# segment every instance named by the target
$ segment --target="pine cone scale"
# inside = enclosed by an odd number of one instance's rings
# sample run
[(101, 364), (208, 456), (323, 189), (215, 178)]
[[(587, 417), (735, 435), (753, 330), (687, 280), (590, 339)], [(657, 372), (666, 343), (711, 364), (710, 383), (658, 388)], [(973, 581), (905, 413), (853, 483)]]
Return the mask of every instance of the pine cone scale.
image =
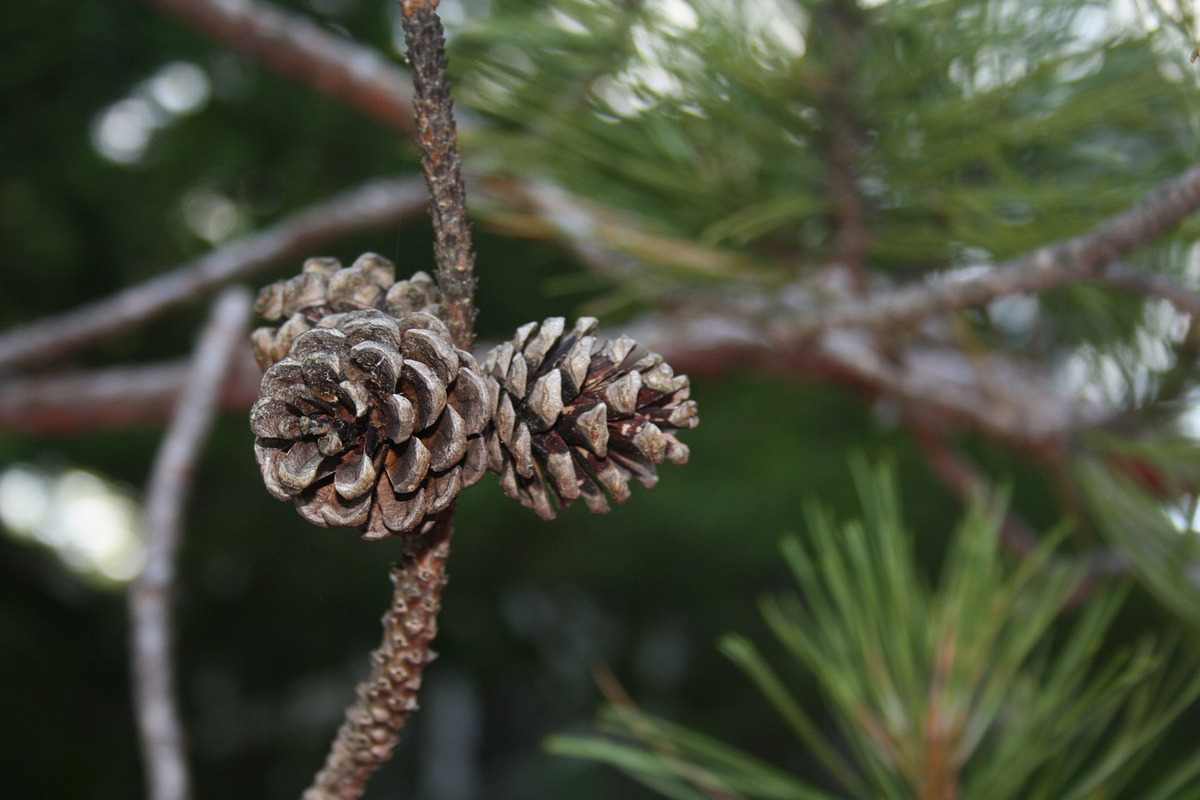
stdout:
[(607, 454), (609, 432), (608, 423), (608, 409), (605, 403), (601, 402), (584, 411), (578, 411), (575, 407), (564, 412), (564, 418), (570, 420), (572, 424), (563, 427), (562, 434), (570, 443), (584, 447), (597, 457), (604, 458)]
[(558, 419), (564, 407), (562, 393), (563, 384), (561, 371), (556, 368), (540, 376), (534, 383), (526, 398), (526, 403), (538, 424), (535, 432), (541, 432), (550, 429)]
[(466, 428), (462, 417), (450, 406), (446, 406), (432, 436), (427, 440), (430, 453), (429, 469), (435, 472), (442, 472), (461, 461), (467, 450)]
[(348, 499), (356, 499), (368, 492), (374, 486), (377, 476), (376, 470), (371, 458), (361, 451), (356, 451), (351, 458), (343, 459), (334, 472), (334, 485), (338, 496)]
[(429, 367), (442, 385), (447, 385), (454, 381), (457, 376), (459, 367), (459, 358), (454, 348), (431, 331), (423, 330), (414, 330), (405, 335), (402, 347), (403, 355)]
[(297, 443), (288, 450), (279, 465), (278, 474), (280, 482), (285, 488), (293, 490), (298, 493), (315, 481), (322, 461), (324, 457), (319, 451), (315, 442), (307, 441), (302, 441)]
[(393, 491), (397, 494), (407, 494), (416, 490), (424, 480), (428, 472), (431, 459), (430, 451), (420, 439), (410, 438), (402, 449), (394, 448), (388, 454), (386, 470)]
[(403, 373), (403, 387), (409, 390), (405, 394), (415, 407), (416, 413), (415, 427), (419, 431), (424, 430), (433, 425), (445, 406), (447, 399), (444, 386), (440, 383), (432, 370), (427, 366), (415, 360), (405, 362)]

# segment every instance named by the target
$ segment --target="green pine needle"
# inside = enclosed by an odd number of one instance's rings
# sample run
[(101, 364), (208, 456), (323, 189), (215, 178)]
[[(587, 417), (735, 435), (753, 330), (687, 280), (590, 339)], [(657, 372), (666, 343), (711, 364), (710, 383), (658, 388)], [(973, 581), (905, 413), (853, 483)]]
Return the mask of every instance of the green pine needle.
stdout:
[[(799, 591), (765, 599), (761, 607), (768, 625), (788, 654), (811, 674), (824, 698), (829, 721), (803, 707), (754, 643), (738, 635), (724, 637), (720, 648), (755, 684), (801, 747), (824, 768), (826, 775), (852, 799), (950, 797), (966, 800), (1080, 800), (1113, 796), (1129, 785), (1172, 721), (1200, 695), (1196, 657), (1147, 639), (1101, 660), (1102, 644), (1127, 592), (1116, 586), (1099, 586), (1079, 612), (1063, 619), (1082, 573), (1053, 559), (1061, 535), (1048, 537), (1041, 550), (1015, 565), (1000, 551), (998, 502), (982, 500), (967, 513), (951, 541), (937, 588), (931, 586), (902, 521), (894, 479), (886, 469), (871, 470), (859, 459), (852, 466), (863, 509), (863, 521), (839, 525), (816, 508), (809, 508), (807, 538), (785, 538), (781, 550)], [(831, 798), (809, 778), (789, 775), (728, 745), (631, 708), (610, 706), (602, 714), (602, 736), (554, 737), (553, 752), (606, 762), (671, 798)], [(1200, 765), (1187, 762), (1156, 791), (1162, 799), (1176, 800)]]

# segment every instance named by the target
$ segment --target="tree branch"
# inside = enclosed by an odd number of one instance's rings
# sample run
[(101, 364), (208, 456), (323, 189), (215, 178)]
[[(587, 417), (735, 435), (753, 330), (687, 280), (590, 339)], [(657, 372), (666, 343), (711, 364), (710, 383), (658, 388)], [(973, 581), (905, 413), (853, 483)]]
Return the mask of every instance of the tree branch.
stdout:
[(176, 575), (176, 559), (182, 536), (181, 521), (193, 470), (216, 415), (217, 398), (237, 344), (243, 341), (253, 299), (245, 289), (228, 289), (219, 297), (201, 336), (186, 376), (185, 388), (153, 465), (148, 485), (143, 522), (147, 561), (129, 595), (134, 703), (150, 800), (186, 800), (191, 797), (183, 733), (178, 713), (172, 657), (171, 598)]
[[(970, 502), (978, 498), (981, 490), (986, 491), (984, 498), (990, 512), (995, 512), (995, 501), (982, 474), (967, 457), (956, 451), (947, 443), (944, 432), (925, 421), (909, 415), (909, 428), (938, 479), (965, 502)], [(1127, 575), (1132, 572), (1132, 561), (1121, 549), (1094, 549), (1074, 558), (1083, 565), (1083, 575), (1068, 601), (1068, 607), (1073, 608), (1084, 602), (1100, 581), (1106, 577)], [(1004, 543), (1017, 557), (1024, 558), (1033, 555), (1041, 544), (1040, 538), (1033, 528), (1010, 511), (1006, 511), (1001, 523), (1000, 535)]]
[(1200, 320), (1200, 292), (1191, 289), (1172, 277), (1138, 269), (1121, 261), (1114, 261), (1107, 264), (1089, 280), (1095, 283), (1131, 293), (1140, 294), (1165, 300), (1178, 310)]
[(417, 710), (417, 698), (425, 666), (436, 657), (429, 647), (436, 635), (441, 596), (447, 580), (446, 565), (453, 530), (451, 520), (454, 510), (452, 505), (439, 519), (431, 533), (407, 540), (408, 550), (403, 561), (392, 568), (393, 600), (383, 619), (384, 632), (381, 645), (371, 655), (372, 669), (370, 675), (357, 689), (357, 701), (349, 708), (323, 768), (303, 796), (304, 800), (351, 800), (362, 795), (367, 781), (381, 765), (389, 759), (408, 717)]
[(447, 322), (458, 346), (468, 350), (473, 343), (476, 312), (473, 299), (476, 284), (470, 226), (467, 217), (464, 185), (451, 98), (446, 77), (446, 60), (443, 29), (436, 12), (437, 0), (400, 0), (403, 23), (415, 88), (414, 104), (418, 130), (417, 142), (431, 199), (430, 209), (436, 238), (434, 252), (438, 268), (438, 280), (446, 309)]
[(817, 7), (816, 12), (828, 34), (826, 41), (831, 79), (819, 92), (826, 124), (822, 144), (828, 159), (828, 192), (833, 205), (832, 260), (848, 272), (857, 293), (864, 294), (868, 287), (866, 204), (858, 186), (859, 128), (851, 99), (860, 95), (853, 84), (862, 35), (861, 12), (855, 0), (827, 0)]
[[(1070, 439), (1079, 430), (1108, 423), (1119, 411), (1109, 405), (1064, 395), (1052, 378), (1019, 361), (999, 353), (969, 357), (952, 347), (914, 343), (899, 343), (892, 359), (881, 356), (861, 332), (836, 331), (816, 341), (774, 336), (752, 317), (734, 311), (715, 313), (684, 308), (673, 314), (650, 314), (625, 326), (628, 333), (662, 355), (679, 370), (709, 379), (753, 369), (776, 375), (811, 380), (831, 379), (871, 395), (924, 407), (939, 414), (944, 424), (983, 434), (1019, 447), (1039, 448)], [(0, 428), (29, 432), (63, 434), (75, 431), (156, 423), (166, 418), (171, 401), (182, 389), (184, 368), (178, 363), (125, 367), (10, 380), (0, 384)], [(261, 375), (249, 355), (239, 355), (236, 372), (224, 394), (225, 408), (243, 413), (256, 398)]]
[(685, 307), (673, 313), (653, 314), (625, 327), (630, 335), (665, 357), (678, 370), (703, 378), (736, 370), (759, 369), (775, 374), (812, 379), (831, 379), (872, 395), (926, 409), (946, 425), (986, 435), (1010, 445), (1038, 451), (1069, 441), (1079, 430), (1105, 424), (1119, 411), (1107, 404), (1065, 395), (1052, 378), (1030, 365), (1000, 353), (968, 354), (953, 346), (900, 341), (887, 356), (880, 354), (868, 333), (860, 331), (832, 331), (814, 340), (790, 333), (784, 327), (763, 325), (754, 314), (705, 312)]
[(305, 82), (397, 130), (411, 134), (417, 129), (412, 109), (412, 86), (407, 73), (375, 50), (342, 37), (300, 15), (258, 0), (150, 0), (154, 5), (187, 21), (213, 38), (255, 58), (277, 73)]
[[(303, 800), (350, 800), (361, 797), (369, 778), (390, 757), (409, 716), (417, 709), (417, 697), (426, 665), (435, 657), (429, 646), (436, 634), (455, 508), (453, 504), (440, 515), (430, 533), (406, 537), (406, 557), (392, 572), (395, 589), (392, 603), (383, 618), (384, 641), (372, 655), (372, 674), (358, 689), (356, 702), (349, 708), (326, 761)], [(409, 60), (413, 63), (418, 143), (431, 200), (430, 209), (436, 240), (434, 249), (447, 321), (456, 344), (467, 350), (474, 341), (474, 263), (455, 128), (447, 82), (443, 31), (435, 10), (438, 2), (401, 1)]]
[[(91, 370), (75, 370), (0, 381), (0, 428), (28, 433), (60, 436), (105, 429), (122, 429), (161, 424), (169, 419), (187, 383), (188, 363), (187, 359), (139, 366), (122, 366)], [(234, 351), (230, 374), (218, 399), (222, 410), (246, 412), (257, 397), (261, 373), (248, 345), (243, 344)]]
[(375, 181), (316, 203), (259, 232), (231, 242), (176, 269), (69, 312), (42, 319), (0, 335), (0, 373), (18, 366), (46, 363), (107, 336), (138, 325), (166, 311), (196, 301), (225, 283), (244, 278), (277, 262), (306, 255), (331, 240), (354, 231), (393, 224), (422, 212), (425, 204), (425, 189), (415, 177)]
[(835, 328), (903, 328), (934, 314), (979, 306), (1001, 297), (1021, 293), (1046, 291), (1096, 276), (1110, 262), (1168, 232), (1200, 206), (1200, 165), (1196, 165), (1147, 195), (1143, 200), (1082, 235), (1041, 247), (1024, 256), (999, 264), (977, 275), (962, 276), (951, 273), (920, 284), (878, 294), (862, 300), (847, 300), (827, 309), (811, 308), (794, 320), (793, 332), (806, 337)]

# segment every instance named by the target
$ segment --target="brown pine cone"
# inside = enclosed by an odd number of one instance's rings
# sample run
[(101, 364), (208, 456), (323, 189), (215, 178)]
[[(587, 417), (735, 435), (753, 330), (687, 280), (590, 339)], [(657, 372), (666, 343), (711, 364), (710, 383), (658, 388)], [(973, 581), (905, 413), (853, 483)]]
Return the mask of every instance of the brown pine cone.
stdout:
[(261, 290), (255, 305), (255, 312), (273, 325), (255, 329), (250, 338), (256, 359), (263, 370), (286, 356), (293, 341), (301, 332), (315, 327), (319, 320), (329, 315), (370, 308), (382, 310), (397, 318), (418, 311), (440, 316), (440, 296), (429, 274), (418, 272), (406, 281), (396, 282), (393, 263), (377, 254), (365, 253), (346, 269), (337, 258), (310, 258), (304, 264), (300, 275), (270, 284)]
[(482, 369), (498, 383), (495, 422), (487, 431), (488, 469), (500, 474), (503, 491), (547, 520), (555, 518), (555, 506), (564, 508), (581, 496), (592, 513), (606, 513), (609, 509), (602, 488), (621, 504), (630, 496), (628, 481), (633, 476), (649, 489), (657, 482), (656, 466), (665, 460), (684, 465), (690, 451), (673, 435), (676, 430), (698, 425), (696, 404), (688, 398), (690, 386), (686, 376), (675, 375), (667, 363), (626, 336), (600, 344), (594, 335), (598, 322), (593, 318), (582, 318), (564, 335), (565, 319), (558, 317), (521, 327), (513, 340), (490, 350)]
[(447, 507), (462, 488), (476, 483), (486, 470), (486, 450), (482, 434), (494, 414), (493, 396), (472, 355), (454, 347), (444, 322), (420, 310), (398, 319), (372, 307), (328, 316), (295, 337), (286, 356), (266, 370), (249, 420), (256, 437), (255, 452), (267, 489), (279, 500), (295, 499), (300, 515), (322, 527), (359, 527), (367, 540), (427, 529), (433, 516)]

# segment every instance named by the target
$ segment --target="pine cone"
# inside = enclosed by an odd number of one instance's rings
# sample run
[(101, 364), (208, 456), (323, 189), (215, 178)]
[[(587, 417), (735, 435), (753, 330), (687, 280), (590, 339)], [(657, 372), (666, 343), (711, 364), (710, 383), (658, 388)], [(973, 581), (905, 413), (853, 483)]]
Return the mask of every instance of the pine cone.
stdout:
[(581, 318), (564, 337), (565, 320), (558, 317), (520, 327), (513, 341), (491, 349), (482, 369), (498, 383), (495, 423), (487, 432), (488, 469), (500, 474), (503, 491), (547, 520), (556, 517), (555, 505), (564, 508), (581, 496), (592, 513), (605, 513), (610, 509), (601, 488), (620, 504), (629, 498), (628, 480), (635, 476), (647, 489), (657, 482), (656, 466), (665, 460), (684, 465), (690, 451), (674, 436), (674, 430), (696, 427), (698, 420), (695, 403), (687, 399), (690, 387), (686, 376), (676, 376), (667, 363), (626, 336), (600, 344), (593, 334), (598, 324), (594, 318)]
[(286, 356), (293, 341), (299, 334), (316, 326), (319, 320), (329, 315), (370, 308), (382, 310), (397, 318), (419, 310), (440, 317), (439, 293), (430, 276), (419, 271), (406, 281), (396, 282), (393, 263), (377, 254), (365, 253), (346, 269), (337, 258), (310, 258), (304, 264), (300, 275), (268, 285), (260, 291), (255, 307), (256, 313), (274, 325), (256, 329), (250, 337), (256, 359), (263, 370)]
[(295, 337), (286, 356), (266, 370), (249, 420), (256, 437), (255, 452), (268, 490), (279, 500), (294, 499), (302, 516), (320, 527), (360, 527), (366, 539), (382, 539), (398, 533), (427, 530), (433, 516), (447, 507), (462, 488), (476, 483), (486, 469), (486, 451), (482, 433), (494, 414), (494, 397), (471, 354), (454, 347), (444, 322), (420, 310), (397, 319), (373, 307), (328, 316)]

